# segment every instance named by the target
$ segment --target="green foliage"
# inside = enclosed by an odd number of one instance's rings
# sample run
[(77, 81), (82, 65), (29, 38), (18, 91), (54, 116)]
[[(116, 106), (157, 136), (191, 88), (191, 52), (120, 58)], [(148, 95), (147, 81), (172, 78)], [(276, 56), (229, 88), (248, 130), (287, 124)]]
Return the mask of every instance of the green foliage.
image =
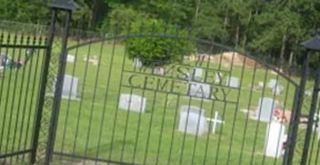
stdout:
[(137, 37), (133, 37), (126, 40), (126, 44), (128, 53), (130, 59), (137, 58), (141, 59), (142, 63), (146, 66), (162, 65), (175, 62), (180, 60), (185, 55), (189, 55), (193, 50), (193, 46), (192, 42), (189, 38), (189, 33), (185, 30), (176, 28), (175, 26), (169, 24), (167, 25), (162, 21), (157, 20), (153, 19), (147, 19), (143, 24), (139, 21), (133, 23), (131, 27), (133, 33), (137, 35)]
[[(125, 33), (127, 28), (127, 25), (132, 23), (132, 22), (140, 20), (144, 18), (146, 16), (141, 12), (139, 12), (132, 8), (124, 5), (120, 5), (116, 7), (115, 7), (109, 15), (109, 16), (105, 22), (103, 23), (102, 28), (103, 31), (113, 31), (111, 32), (117, 31), (117, 33)], [(112, 29), (112, 28), (116, 28), (117, 29)]]

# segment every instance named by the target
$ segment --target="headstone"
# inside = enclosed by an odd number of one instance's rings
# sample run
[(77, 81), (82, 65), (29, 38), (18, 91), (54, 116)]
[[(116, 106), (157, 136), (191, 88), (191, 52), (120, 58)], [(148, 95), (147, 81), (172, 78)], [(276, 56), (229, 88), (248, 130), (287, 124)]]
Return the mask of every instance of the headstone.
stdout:
[(313, 92), (310, 90), (306, 90), (305, 93), (306, 96), (311, 97)]
[(264, 87), (264, 83), (261, 81), (259, 81), (258, 84), (258, 88), (261, 89)]
[(267, 87), (271, 89), (272, 89), (277, 85), (279, 85), (279, 81), (278, 83), (276, 79), (272, 79), (268, 82)]
[(285, 127), (285, 126), (278, 121), (273, 121), (267, 125), (266, 137), (265, 144), (265, 155), (271, 157), (275, 157), (277, 158), (283, 155), (284, 147), (284, 143), (286, 142)]
[(145, 112), (146, 104), (146, 98), (138, 95), (130, 94), (122, 94), (120, 95), (119, 104), (119, 108), (122, 109), (129, 111), (137, 112), (141, 112), (141, 113)]
[(195, 68), (194, 67), (193, 72), (192, 76), (193, 74), (193, 79), (197, 81), (201, 81), (202, 79), (203, 69), (201, 68)]
[(216, 72), (215, 75), (215, 82), (216, 84), (220, 84), (222, 81), (223, 74), (220, 72)]
[[(72, 99), (77, 99), (78, 95), (77, 91), (78, 87), (78, 78), (76, 77), (74, 77), (70, 75), (64, 75), (64, 79), (62, 91), (62, 98)], [(69, 97), (70, 95), (70, 98)]]
[(156, 67), (153, 69), (153, 73), (157, 75), (164, 75), (165, 73), (165, 69), (162, 67)]
[(93, 64), (94, 65), (98, 65), (99, 61), (97, 56), (88, 56), (90, 57), (86, 57), (83, 59), (86, 63), (88, 60), (88, 62)]
[(133, 66), (136, 68), (141, 68), (143, 65), (140, 59), (138, 58), (134, 58), (133, 61)]
[(26, 51), (27, 56), (28, 55), (32, 55), (33, 54), (35, 50), (32, 48), (28, 48)]
[(318, 136), (318, 142), (320, 139), (320, 112), (319, 114), (315, 113), (317, 114), (314, 114), (314, 117), (313, 121), (314, 119), (313, 127), (313, 131), (317, 132)]
[(178, 130), (182, 132), (184, 132), (195, 135), (202, 135), (208, 133), (208, 125), (205, 116), (205, 110), (194, 106), (182, 106), (180, 109), (180, 115), (179, 126)]
[(272, 98), (264, 97), (259, 99), (259, 106), (257, 107), (256, 114), (256, 119), (260, 119), (258, 120), (265, 122), (269, 122), (272, 118), (273, 111), (276, 107), (276, 103)]
[(210, 99), (211, 97), (211, 86), (210, 84), (194, 82), (190, 82), (189, 85), (188, 95), (192, 97), (196, 97), (201, 98)]
[(231, 77), (227, 78), (227, 84), (226, 85), (230, 87), (237, 88), (241, 87), (240, 86), (240, 82), (238, 77)]
[(216, 130), (222, 125), (220, 124), (224, 124), (226, 122), (222, 121), (222, 117), (219, 115), (217, 111), (215, 113), (215, 117), (213, 119), (207, 118), (208, 121), (213, 123), (212, 126), (212, 133), (215, 134)]
[(67, 62), (74, 63), (75, 61), (75, 56), (73, 55), (68, 54), (67, 57)]
[(272, 92), (277, 95), (280, 95), (281, 94), (283, 90), (283, 86), (279, 85), (277, 85), (272, 88)]

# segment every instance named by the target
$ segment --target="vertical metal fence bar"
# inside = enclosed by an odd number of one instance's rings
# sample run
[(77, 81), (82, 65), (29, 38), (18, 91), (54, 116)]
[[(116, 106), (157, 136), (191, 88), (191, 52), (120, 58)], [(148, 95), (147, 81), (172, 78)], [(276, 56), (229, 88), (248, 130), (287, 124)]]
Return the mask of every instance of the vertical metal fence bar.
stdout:
[[(62, 136), (61, 145), (60, 153), (63, 153), (65, 145), (66, 134), (68, 126), (69, 116), (71, 105), (71, 100), (72, 94), (71, 90), (70, 91), (68, 95), (68, 98), (65, 117), (63, 125), (62, 124), (63, 130)], [(79, 50), (79, 48), (78, 46), (75, 50), (74, 56), (75, 56), (74, 62), (72, 68), (71, 74), (74, 78), (76, 72), (77, 62), (78, 59), (80, 59), (79, 57), (80, 55), (78, 54)], [(80, 29), (77, 29), (76, 36), (77, 39), (76, 43), (77, 45), (80, 44)], [(71, 80), (70, 89), (74, 88), (74, 79), (72, 78)], [(61, 155), (60, 160), (62, 160), (62, 156)], [(78, 26), (80, 25), (79, 23)], [(69, 54), (69, 51), (68, 52)]]
[[(318, 164), (318, 161), (320, 157), (320, 140), (318, 140), (318, 145), (315, 147), (317, 148), (315, 156), (315, 163), (313, 164)], [(319, 101), (318, 108), (318, 113), (320, 113), (320, 103)], [(320, 135), (320, 134), (318, 135), (319, 137)]]
[(95, 102), (97, 96), (96, 96), (98, 84), (100, 71), (101, 69), (102, 62), (101, 61), (104, 48), (103, 46), (105, 43), (106, 42), (102, 41), (99, 49), (99, 60), (95, 77), (94, 87), (93, 91), (93, 95), (91, 103), (90, 113), (90, 117), (89, 122), (87, 135), (86, 139), (85, 148), (85, 156), (87, 156), (88, 152), (90, 138), (92, 126), (94, 106)]
[(303, 65), (302, 76), (300, 82), (300, 86), (297, 88), (294, 99), (294, 107), (293, 111), (291, 115), (291, 119), (289, 129), (287, 142), (288, 146), (286, 148), (284, 158), (283, 165), (291, 165), (293, 160), (298, 130), (299, 123), (301, 114), (301, 110), (303, 102), (305, 88), (308, 76), (309, 64), (309, 52), (307, 49), (304, 53), (304, 60)]
[(48, 78), (47, 78), (51, 56), (52, 46), (54, 38), (55, 32), (55, 27), (57, 14), (57, 10), (53, 8), (52, 13), (51, 24), (48, 36), (49, 36), (47, 41), (46, 42), (46, 46), (47, 46), (45, 54), (44, 64), (43, 67), (44, 67), (41, 74), (41, 82), (38, 100), (37, 110), (36, 113), (37, 115), (35, 121), (35, 126), (33, 131), (32, 140), (31, 144), (32, 144), (31, 150), (30, 163), (34, 164), (36, 160), (36, 152), (38, 147), (38, 143), (40, 130), (41, 120), (44, 103), (45, 100), (46, 88)]
[(69, 33), (71, 17), (72, 15), (72, 10), (71, 12), (70, 10), (66, 12), (66, 17), (64, 29), (64, 32), (62, 40), (62, 45), (60, 57), (58, 70), (57, 81), (54, 95), (54, 99), (52, 109), (52, 115), (50, 120), (50, 124), (49, 131), (47, 148), (46, 149), (45, 164), (49, 164), (50, 160), (51, 162), (53, 152), (56, 133), (57, 126), (58, 124), (58, 120), (60, 108), (61, 99), (63, 83), (64, 79), (64, 75), (66, 67), (67, 47)]
[[(5, 132), (7, 116), (7, 113), (9, 109), (8, 107), (10, 96), (10, 90), (12, 83), (13, 79), (12, 78), (13, 72), (14, 74), (13, 68), (9, 68), (8, 66), (8, 69), (10, 69), (9, 74), (9, 80), (7, 84), (8, 85), (6, 93), (5, 106), (5, 114), (3, 120), (4, 124), (3, 125), (3, 129), (1, 134), (2, 134), (1, 138), (0, 151), (2, 145), (1, 145), (3, 141), (3, 134), (5, 134), (5, 136), (4, 138), (7, 138), (7, 140), (5, 140), (6, 143), (5, 148), (5, 152), (3, 153), (7, 154), (8, 143), (11, 142), (8, 139), (10, 137), (9, 132), (10, 134), (10, 127), (7, 127), (8, 130), (6, 134)], [(11, 125), (12, 113), (14, 112), (10, 111), (9, 112), (8, 120), (10, 126)], [(13, 40), (13, 45), (17, 45), (17, 34), (15, 34)], [(13, 49), (12, 51), (13, 55), (12, 58), (13, 60), (17, 57), (15, 55), (16, 49)], [(9, 36), (8, 41), (9, 44), (11, 41)], [(14, 87), (14, 82), (13, 85)]]
[[(285, 91), (286, 89), (286, 92), (284, 100), (285, 100), (284, 102), (284, 106), (282, 111), (284, 115), (286, 112), (286, 108), (288, 107), (287, 103), (288, 105), (288, 99), (292, 99), (289, 97), (290, 83), (291, 82), (287, 81), (287, 85)], [(276, 165), (277, 162), (279, 158), (277, 157), (274, 159), (274, 163), (272, 164)], [(279, 147), (278, 145), (280, 144), (280, 140), (282, 139), (278, 139), (277, 145), (277, 149)], [(282, 132), (282, 127), (279, 131), (279, 133)], [(291, 75), (291, 73), (289, 73), (289, 78)], [(277, 155), (278, 155), (278, 150), (276, 154)], [(296, 86), (295, 87), (296, 89)]]
[[(319, 150), (320, 146), (320, 142), (318, 138), (316, 138), (317, 134), (317, 133), (314, 132), (312, 138), (312, 140), (310, 152), (311, 152), (308, 160), (308, 165), (310, 165), (312, 161), (313, 155), (315, 154), (314, 152), (314, 148), (318, 149), (315, 151)], [(320, 103), (318, 100), (316, 114), (319, 115), (315, 118), (317, 119), (314, 121), (316, 126), (318, 127), (315, 127), (319, 129), (320, 125), (319, 124), (319, 119), (320, 115), (319, 117), (320, 111)], [(320, 137), (320, 135), (318, 132), (318, 137)], [(318, 145), (317, 145), (314, 143), (318, 143)], [(317, 156), (316, 154), (315, 156)]]
[[(30, 103), (28, 106), (27, 98), (25, 98), (24, 107), (26, 109), (28, 109), (28, 111), (26, 115), (25, 114), (26, 119), (25, 137), (24, 141), (21, 141), (22, 144), (23, 142), (23, 147), (22, 147), (25, 151), (28, 146), (27, 145), (29, 134), (29, 129), (31, 124), (31, 120), (32, 108), (34, 98), (35, 88), (36, 84), (34, 82), (30, 88), (31, 74), (32, 72), (35, 76), (37, 72), (38, 74), (38, 66), (40, 51), (37, 51), (36, 55), (37, 57), (35, 64), (37, 66), (34, 68), (32, 67), (34, 63), (34, 58), (31, 58), (29, 66), (28, 80), (27, 89), (32, 89), (31, 90)], [(28, 90), (26, 91), (26, 95), (27, 97), (30, 91)], [(22, 133), (22, 129), (20, 137), (21, 136), (23, 137)], [(23, 155), (23, 160), (25, 156), (26, 155)], [(33, 44), (34, 46), (34, 43)]]
[(104, 123), (105, 119), (105, 115), (107, 110), (107, 103), (109, 103), (108, 98), (108, 93), (110, 85), (111, 76), (113, 65), (115, 51), (116, 39), (114, 39), (112, 45), (112, 50), (110, 56), (110, 60), (108, 68), (108, 72), (106, 76), (107, 76), (106, 86), (105, 95), (104, 93), (103, 107), (101, 119), (101, 121), (99, 125), (99, 133), (97, 145), (97, 150), (95, 158), (97, 159), (99, 158), (102, 134), (103, 130)]
[[(227, 81), (227, 85), (229, 85), (231, 80), (230, 78), (231, 78), (234, 66), (235, 54), (234, 50), (233, 52), (232, 50), (232, 58), (230, 64), (231, 62), (230, 69), (227, 71), (230, 73), (229, 77)], [(215, 164), (217, 164), (218, 163), (220, 147), (221, 147), (220, 143), (221, 143), (222, 134), (219, 134), (218, 147), (217, 145), (216, 155)], [(224, 100), (223, 110), (222, 119), (223, 120), (224, 120), (226, 116), (227, 108), (228, 105), (227, 100)], [(221, 61), (223, 57), (224, 51), (225, 50), (222, 50), (220, 62), (219, 67), (220, 67), (223, 62), (224, 61)], [(221, 128), (221, 132), (223, 132), (224, 126), (222, 123)]]
[[(253, 145), (253, 147), (250, 160), (250, 165), (252, 165), (254, 162), (254, 157), (256, 149), (257, 137), (259, 129), (260, 124), (261, 120), (260, 122), (262, 107), (262, 106), (259, 107), (259, 109), (258, 118), (255, 130), (255, 135)], [(265, 71), (264, 78), (263, 82), (266, 82), (268, 75), (269, 68), (268, 70), (268, 67)], [(261, 96), (262, 99), (265, 96), (266, 88), (266, 86), (264, 84), (262, 91)], [(263, 100), (261, 99), (259, 102), (260, 106), (262, 103)]]
[[(17, 68), (18, 70), (22, 69), (22, 76), (20, 80), (20, 90), (18, 92), (18, 96), (19, 96), (17, 100), (17, 110), (16, 121), (13, 128), (13, 142), (11, 147), (11, 151), (14, 151), (16, 145), (20, 143), (15, 141), (17, 140), (20, 141), (19, 139), (16, 139), (19, 122), (19, 120), (21, 124), (23, 121), (20, 121), (20, 114), (21, 116), (21, 120), (25, 116), (24, 111), (20, 112), (21, 110), (21, 105), (24, 88), (25, 78), (26, 66), (21, 66), (26, 64), (22, 64), (19, 66), (24, 68)], [(22, 36), (20, 43), (23, 44), (24, 40), (23, 33)], [(20, 57), (21, 57), (22, 49), (19, 50)], [(18, 58), (19, 61), (21, 61), (21, 58)], [(11, 156), (10, 162), (12, 161), (12, 157)], [(24, 55), (25, 54), (26, 52), (24, 51)], [(18, 159), (18, 155), (16, 158)], [(19, 146), (16, 147), (19, 148)], [(19, 83), (18, 86), (19, 88)], [(26, 96), (25, 97), (26, 99)]]
[(241, 69), (240, 83), (239, 86), (240, 86), (238, 90), (236, 107), (233, 118), (232, 130), (229, 148), (228, 151), (228, 155), (227, 164), (229, 164), (231, 152), (232, 151), (232, 147), (234, 135), (236, 124), (236, 122), (239, 110), (240, 104), (241, 91), (242, 91), (241, 87), (242, 87), (244, 76), (245, 65), (246, 63), (247, 57), (244, 57), (244, 58)]
[[(243, 152), (245, 144), (245, 138), (247, 135), (249, 116), (250, 115), (249, 112), (246, 114), (245, 121), (244, 131), (242, 135), (243, 136), (241, 144), (241, 149), (239, 161), (239, 165), (243, 164), (242, 163), (243, 157)], [(253, 90), (254, 85), (257, 72), (257, 63), (254, 64), (254, 65), (252, 77), (251, 79), (253, 80), (250, 82), (250, 86), (249, 101), (247, 107), (248, 111), (249, 110), (252, 102)]]
[(301, 165), (305, 165), (307, 162), (308, 155), (310, 143), (310, 140), (313, 130), (312, 131), (314, 124), (314, 117), (317, 107), (318, 99), (320, 84), (320, 68), (318, 68), (316, 73), (316, 77), (313, 90), (312, 100), (310, 109), (309, 114), (307, 128), (306, 133), (304, 146), (302, 155), (301, 164)]
[[(17, 149), (20, 150), (22, 148), (21, 144), (23, 136), (22, 136), (24, 125), (25, 127), (25, 119), (27, 115), (28, 112), (26, 107), (26, 103), (29, 97), (28, 97), (30, 81), (31, 81), (30, 74), (31, 73), (32, 61), (33, 57), (28, 68), (27, 69), (25, 65), (24, 68), (24, 69), (28, 70), (28, 72), (26, 76), (27, 78), (26, 82), (27, 82), (25, 91), (24, 92), (24, 99), (21, 106), (23, 110), (22, 115), (23, 113), (22, 118), (20, 123), (19, 138), (18, 145)], [(30, 36), (28, 36), (27, 39), (27, 45), (31, 44), (30, 43)], [(35, 40), (33, 40), (33, 42), (32, 46), (34, 46)], [(27, 54), (27, 50), (25, 50), (26, 56)], [(22, 96), (22, 92), (20, 92), (21, 97)], [(22, 159), (24, 160), (24, 155)], [(16, 158), (18, 159), (18, 155)], [(27, 63), (26, 61), (25, 63)], [(27, 138), (26, 136), (25, 138)]]

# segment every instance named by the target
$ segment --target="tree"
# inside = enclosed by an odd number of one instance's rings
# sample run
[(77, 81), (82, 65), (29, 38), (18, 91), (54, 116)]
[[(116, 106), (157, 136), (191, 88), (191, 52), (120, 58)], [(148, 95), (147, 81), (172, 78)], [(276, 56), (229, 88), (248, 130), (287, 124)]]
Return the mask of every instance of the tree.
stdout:
[(135, 58), (139, 58), (145, 66), (149, 66), (162, 65), (175, 62), (181, 60), (184, 55), (189, 55), (193, 50), (193, 45), (191, 40), (189, 39), (189, 35), (187, 31), (182, 29), (177, 29), (176, 27), (169, 24), (165, 24), (163, 21), (152, 19), (148, 19), (142, 23), (139, 21), (133, 23), (131, 33), (136, 34), (137, 37), (130, 38), (126, 40), (126, 44), (128, 53), (131, 59)]

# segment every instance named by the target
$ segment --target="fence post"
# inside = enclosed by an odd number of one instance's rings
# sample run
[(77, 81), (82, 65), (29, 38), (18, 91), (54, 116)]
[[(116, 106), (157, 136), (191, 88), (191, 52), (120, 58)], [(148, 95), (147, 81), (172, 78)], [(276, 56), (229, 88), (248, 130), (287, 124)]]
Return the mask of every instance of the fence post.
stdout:
[(60, 109), (61, 97), (64, 78), (65, 71), (66, 67), (67, 47), (69, 33), (72, 11), (70, 10), (65, 11), (67, 12), (67, 17), (66, 15), (65, 25), (63, 29), (64, 34), (63, 34), (62, 38), (62, 42), (61, 53), (59, 59), (58, 71), (56, 81), (54, 94), (54, 98), (52, 108), (52, 113), (50, 121), (49, 131), (47, 148), (46, 149), (45, 164), (49, 164), (52, 158), (56, 133), (57, 126), (59, 113)]
[(51, 57), (52, 46), (55, 34), (55, 26), (56, 22), (57, 12), (54, 8), (52, 11), (52, 15), (50, 28), (46, 45), (47, 46), (45, 56), (43, 68), (43, 72), (41, 74), (41, 82), (38, 101), (37, 109), (36, 114), (35, 125), (32, 137), (31, 147), (31, 151), (30, 164), (34, 164), (36, 160), (36, 154), (38, 146), (40, 129), (41, 125), (41, 121), (44, 103), (45, 100), (46, 86), (47, 85), (49, 68)]
[(287, 143), (287, 147), (286, 148), (283, 163), (285, 165), (291, 165), (293, 160), (297, 136), (301, 113), (302, 105), (303, 104), (305, 88), (308, 76), (309, 64), (309, 50), (305, 50), (307, 51), (304, 51), (304, 59), (300, 84), (296, 91), (294, 99), (294, 104), (292, 112), (291, 117), (289, 128)]
[(301, 165), (305, 165), (307, 161), (309, 149), (310, 144), (310, 140), (312, 132), (312, 130), (314, 122), (314, 117), (317, 107), (318, 99), (318, 95), (320, 84), (320, 68), (318, 68), (316, 74), (315, 82), (313, 90), (312, 100), (309, 114), (308, 121), (307, 129), (305, 138), (305, 142), (304, 146), (303, 151), (301, 162)]

